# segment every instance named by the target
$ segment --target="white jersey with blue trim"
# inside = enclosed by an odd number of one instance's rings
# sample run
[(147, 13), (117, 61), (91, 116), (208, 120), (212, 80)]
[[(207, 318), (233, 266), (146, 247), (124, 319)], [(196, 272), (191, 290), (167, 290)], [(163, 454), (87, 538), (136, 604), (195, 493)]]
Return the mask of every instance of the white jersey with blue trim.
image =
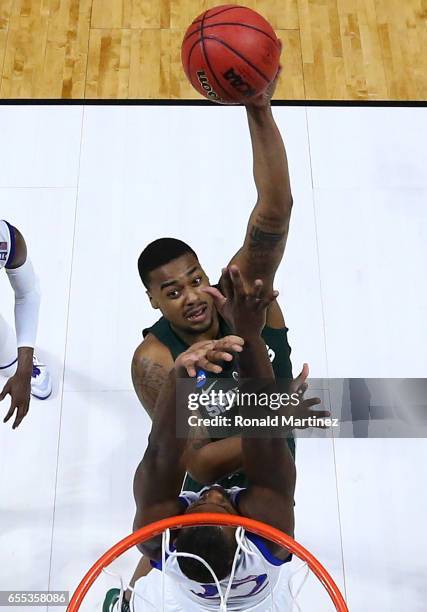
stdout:
[[(243, 547), (239, 554), (233, 579), (227, 602), (227, 610), (235, 612), (249, 610), (291, 610), (291, 602), (288, 589), (288, 563), (290, 557), (285, 561), (277, 559), (269, 550), (264, 540), (252, 533), (245, 533), (242, 539)], [(167, 576), (168, 590), (173, 587), (173, 597), (178, 605), (177, 609), (190, 610), (219, 610), (220, 604), (220, 598), (215, 583), (203, 584), (193, 581), (184, 575), (179, 566), (177, 557), (173, 555), (167, 557), (165, 567), (165, 576)], [(182, 492), (179, 499), (188, 506), (195, 502), (209, 486), (197, 493), (191, 492)], [(236, 504), (239, 495), (244, 489), (234, 487), (226, 491), (232, 503)], [(229, 577), (219, 582), (223, 596), (225, 595), (229, 581)], [(156, 569), (161, 569), (161, 564), (155, 564)], [(203, 550), (199, 554), (203, 558)], [(274, 605), (272, 605), (272, 593)]]
[(6, 221), (0, 219), (0, 269), (4, 268), (8, 263), (11, 258), (13, 247), (13, 237), (11, 234), (10, 227)]

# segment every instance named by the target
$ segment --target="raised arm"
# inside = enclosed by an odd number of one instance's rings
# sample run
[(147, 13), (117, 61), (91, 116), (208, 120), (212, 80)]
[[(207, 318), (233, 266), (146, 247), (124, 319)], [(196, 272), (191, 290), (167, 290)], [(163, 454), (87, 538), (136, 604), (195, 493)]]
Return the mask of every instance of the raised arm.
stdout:
[[(189, 415), (187, 396), (176, 393), (177, 379), (196, 376), (196, 367), (202, 367), (206, 370), (217, 371), (222, 369), (217, 363), (227, 354), (227, 358), (236, 347), (236, 338), (232, 336), (217, 341), (204, 341), (195, 344), (178, 357), (161, 390), (155, 406), (152, 427), (146, 452), (136, 471), (134, 479), (134, 494), (136, 505), (136, 514), (134, 522), (134, 530), (159, 519), (178, 514), (181, 510), (178, 498), (186, 470), (185, 457), (189, 427), (188, 419)], [(142, 551), (153, 558), (157, 557), (159, 550), (159, 542), (141, 546)], [(176, 426), (178, 418), (183, 427), (177, 436)]]
[(15, 296), (15, 325), (17, 340), (18, 354), (17, 371), (7, 382), (0, 395), (0, 402), (10, 393), (11, 399), (10, 407), (4, 419), (6, 423), (13, 415), (16, 409), (16, 417), (13, 425), (13, 429), (19, 426), (29, 409), (31, 386), (31, 379), (33, 364), (33, 355), (37, 332), (40, 301), (40, 295), (38, 281), (31, 262), (27, 255), (27, 248), (24, 238), (18, 229), (9, 225), (9, 229), (11, 237), (11, 242), (14, 247), (11, 260), (6, 264), (6, 272)]
[(134, 494), (136, 506), (136, 514), (134, 522), (134, 530), (153, 521), (179, 513), (178, 497), (185, 472), (185, 467), (182, 461), (187, 439), (176, 437), (176, 422), (177, 414), (184, 413), (183, 405), (177, 403), (176, 390), (176, 370), (172, 369), (169, 373), (160, 393), (157, 402), (147, 448), (143, 458), (136, 471), (134, 479)]
[[(187, 464), (189, 473), (198, 481), (204, 484), (212, 484), (224, 477), (242, 468), (242, 439), (238, 436), (229, 437), (211, 443), (206, 435), (199, 438), (192, 435), (189, 440), (187, 451)], [(237, 274), (234, 278), (237, 283), (241, 277), (239, 269), (234, 265), (222, 272), (221, 283), (224, 294), (214, 287), (206, 287), (204, 291), (210, 294), (214, 300), (216, 308), (227, 321), (232, 328), (235, 324), (233, 317), (236, 317), (236, 312), (232, 312), (234, 291), (232, 275)], [(265, 343), (262, 340), (262, 345), (256, 348), (262, 352), (260, 363), (264, 364), (264, 377), (274, 377), (269, 357), (265, 363), (264, 358), (267, 354)], [(276, 298), (278, 292), (268, 292), (268, 297), (265, 307), (269, 306)], [(265, 308), (258, 312), (258, 317), (262, 328), (265, 325)], [(246, 332), (252, 328), (253, 314), (250, 314), (250, 322), (239, 326)], [(243, 309), (240, 313), (239, 318), (242, 323), (244, 315)], [(255, 285), (255, 294), (260, 287)], [(243, 291), (243, 282), (241, 286)]]
[(279, 130), (273, 116), (270, 101), (276, 87), (277, 77), (267, 91), (246, 107), (253, 152), (253, 172), (258, 195), (256, 205), (250, 216), (244, 243), (242, 247), (230, 262), (238, 266), (245, 281), (253, 282), (257, 278), (262, 279), (268, 289), (272, 288), (275, 273), (282, 259), (286, 243), (293, 200), (291, 192), (289, 172), (285, 147)]
[[(250, 483), (250, 487), (239, 497), (239, 510), (243, 515), (266, 522), (292, 535), (294, 526), (293, 500), (295, 484), (295, 464), (284, 437), (289, 431), (283, 430), (283, 438), (267, 437), (266, 431), (260, 438), (243, 436), (241, 442), (243, 467)], [(224, 297), (214, 288), (206, 289), (214, 298), (220, 311), (225, 314), (231, 326), (245, 341), (245, 348), (239, 357), (239, 366), (242, 385), (241, 391), (264, 392), (275, 385), (274, 373), (261, 334), (265, 321), (267, 307), (276, 297), (278, 293), (269, 291), (261, 280), (257, 280), (251, 288), (245, 287), (242, 276), (234, 265), (223, 273)], [(320, 417), (328, 416), (329, 412), (319, 411), (312, 411), (311, 407), (319, 403), (319, 399), (304, 400), (305, 383), (309, 367), (305, 366), (300, 376), (289, 384), (289, 394), (297, 392), (300, 399), (298, 406), (291, 408), (294, 415), (304, 418), (310, 415)], [(287, 556), (287, 552), (279, 549), (274, 553)]]

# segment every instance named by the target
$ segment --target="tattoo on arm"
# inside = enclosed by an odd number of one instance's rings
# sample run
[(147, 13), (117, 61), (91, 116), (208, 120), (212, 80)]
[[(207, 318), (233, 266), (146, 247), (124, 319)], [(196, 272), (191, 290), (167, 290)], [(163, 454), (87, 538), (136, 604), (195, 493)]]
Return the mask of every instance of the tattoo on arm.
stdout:
[(285, 232), (277, 233), (268, 232), (261, 229), (257, 226), (253, 225), (250, 230), (249, 237), (249, 247), (252, 249), (262, 249), (266, 247), (273, 247), (282, 241), (285, 235)]
[(168, 376), (168, 370), (162, 365), (153, 361), (145, 357), (132, 364), (132, 377), (135, 390), (140, 400), (144, 407), (148, 412), (150, 416), (152, 415), (159, 392)]
[(158, 363), (154, 362), (147, 358), (142, 358), (140, 362), (140, 377), (141, 385), (159, 390), (168, 376), (168, 372), (164, 366)]
[[(249, 229), (246, 239), (246, 252), (247, 260), (249, 264), (250, 274), (256, 277), (266, 278), (273, 275), (279, 264), (282, 258), (287, 236), (287, 228), (277, 228), (277, 221), (275, 227), (273, 223), (261, 223), (262, 228), (257, 224), (252, 224)], [(264, 229), (266, 225), (268, 229)], [(268, 231), (271, 227), (272, 231)]]

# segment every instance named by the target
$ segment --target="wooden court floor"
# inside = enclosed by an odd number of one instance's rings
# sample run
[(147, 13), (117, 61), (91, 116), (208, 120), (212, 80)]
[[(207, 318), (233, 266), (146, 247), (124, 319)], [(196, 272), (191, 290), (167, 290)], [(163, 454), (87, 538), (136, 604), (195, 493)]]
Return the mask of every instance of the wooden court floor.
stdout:
[[(190, 99), (199, 97), (186, 80), (180, 63), (180, 46), (184, 31), (194, 17), (206, 9), (226, 2), (206, 0), (0, 0), (0, 98), (153, 99)], [(427, 0), (245, 0), (242, 4), (258, 10), (271, 22), (284, 45), (282, 78), (275, 98), (293, 100), (427, 100)]]

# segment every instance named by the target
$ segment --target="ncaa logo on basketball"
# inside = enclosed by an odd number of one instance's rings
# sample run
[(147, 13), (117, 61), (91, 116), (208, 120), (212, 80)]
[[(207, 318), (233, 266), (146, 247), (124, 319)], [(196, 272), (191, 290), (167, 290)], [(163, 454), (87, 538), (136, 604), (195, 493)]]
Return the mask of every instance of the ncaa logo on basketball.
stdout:
[(213, 89), (209, 82), (205, 72), (203, 70), (197, 71), (197, 75), (199, 82), (201, 86), (207, 93), (208, 97), (209, 97), (217, 101), (221, 99), (219, 97)]
[(250, 97), (256, 94), (256, 90), (237, 73), (234, 68), (230, 67), (222, 76), (229, 81), (231, 86), (246, 97)]

